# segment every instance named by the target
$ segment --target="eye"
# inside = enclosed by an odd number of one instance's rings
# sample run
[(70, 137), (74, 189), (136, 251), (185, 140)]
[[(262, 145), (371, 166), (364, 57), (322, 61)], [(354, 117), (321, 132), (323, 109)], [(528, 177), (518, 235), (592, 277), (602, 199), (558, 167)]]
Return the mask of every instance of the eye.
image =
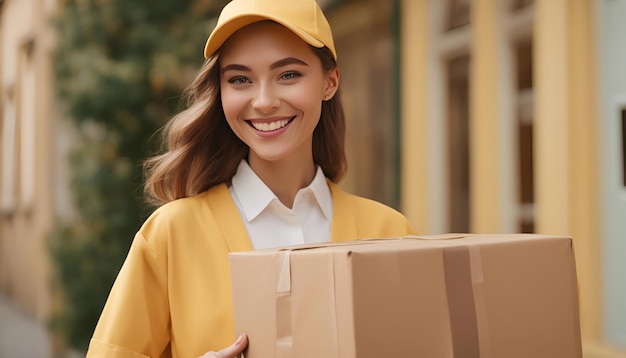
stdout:
[(249, 79), (243, 76), (236, 76), (232, 78), (231, 78), (227, 81), (228, 83), (237, 85), (249, 83), (251, 82)]
[(300, 73), (296, 71), (289, 71), (282, 74), (281, 74), (279, 78), (285, 80), (290, 80), (295, 79), (302, 76), (301, 73)]

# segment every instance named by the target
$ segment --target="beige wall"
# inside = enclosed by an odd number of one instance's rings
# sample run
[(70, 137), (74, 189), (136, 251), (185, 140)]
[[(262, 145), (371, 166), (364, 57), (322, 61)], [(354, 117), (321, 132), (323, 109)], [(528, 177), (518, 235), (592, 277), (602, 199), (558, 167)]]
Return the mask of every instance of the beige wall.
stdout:
[(606, 357), (605, 348), (596, 349), (603, 346), (603, 338), (601, 328), (601, 277), (599, 211), (598, 122), (597, 105), (598, 89), (596, 85), (598, 73), (595, 57), (596, 52), (594, 14), (591, 1), (541, 0), (536, 5), (537, 18), (535, 28), (537, 50), (535, 60), (537, 69), (535, 78), (538, 103), (536, 110), (537, 122), (537, 204), (539, 212), (537, 230), (548, 233), (563, 233), (572, 235), (576, 251), (580, 290), (582, 332), (587, 355), (591, 357)]
[(5, 0), (0, 13), (0, 34), (1, 38), (0, 65), (0, 93), (2, 100), (0, 116), (0, 127), (3, 132), (0, 153), (4, 164), (0, 168), (0, 201), (1, 205), (0, 228), (0, 292), (12, 297), (30, 314), (44, 320), (49, 312), (50, 298), (49, 271), (46, 242), (46, 237), (50, 229), (53, 217), (53, 190), (55, 121), (56, 113), (52, 89), (52, 71), (51, 52), (54, 40), (49, 27), (49, 17), (55, 10), (55, 2), (47, 0)]
[[(536, 232), (572, 235), (574, 239), (580, 287), (582, 331), (586, 357), (626, 357), (626, 352), (609, 347), (603, 341), (601, 316), (602, 312), (599, 208), (598, 127), (597, 102), (598, 98), (595, 30), (593, 0), (535, 0), (533, 13), (521, 21), (531, 21), (534, 46), (534, 143)], [(452, 39), (470, 43), (471, 77), (476, 80), (470, 82), (471, 224), (472, 232), (494, 232), (515, 231), (508, 222), (510, 208), (503, 198), (516, 196), (516, 186), (507, 181), (515, 174), (502, 174), (508, 153), (502, 150), (503, 116), (514, 101), (503, 85), (511, 82), (506, 72), (512, 68), (501, 32), (505, 0), (472, 0), (471, 37)], [(434, 128), (444, 118), (437, 106), (441, 106), (442, 78), (439, 67), (440, 55), (432, 53), (440, 26), (433, 25), (433, 14), (437, 14), (445, 2), (437, 0), (422, 1), (402, 0), (402, 9), (402, 91), (402, 210), (420, 233), (440, 232), (446, 211), (437, 208), (436, 199), (439, 184), (431, 169), (437, 168), (443, 156), (432, 150)]]

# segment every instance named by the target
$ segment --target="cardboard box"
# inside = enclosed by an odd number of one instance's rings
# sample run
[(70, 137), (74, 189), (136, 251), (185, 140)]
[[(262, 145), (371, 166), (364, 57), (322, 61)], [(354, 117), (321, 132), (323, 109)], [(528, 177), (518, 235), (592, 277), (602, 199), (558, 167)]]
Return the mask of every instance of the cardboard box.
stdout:
[(230, 255), (236, 335), (245, 331), (249, 337), (248, 358), (293, 357), (297, 358), (366, 357), (483, 358), (582, 358), (580, 337), (578, 295), (572, 240), (568, 237), (523, 234), (495, 235), (450, 234), (446, 235), (358, 241), (235, 253)]

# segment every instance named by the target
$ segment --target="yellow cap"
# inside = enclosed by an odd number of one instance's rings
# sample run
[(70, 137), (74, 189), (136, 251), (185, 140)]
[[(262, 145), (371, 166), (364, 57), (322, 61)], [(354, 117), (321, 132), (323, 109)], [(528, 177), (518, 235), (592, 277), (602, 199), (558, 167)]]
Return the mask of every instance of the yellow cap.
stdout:
[(217, 25), (207, 40), (204, 51), (204, 57), (208, 58), (216, 52), (230, 36), (238, 30), (254, 22), (265, 20), (272, 20), (286, 27), (309, 44), (317, 48), (328, 47), (336, 60), (337, 57), (329, 24), (318, 4), (313, 0), (233, 0), (224, 7), (218, 19)]

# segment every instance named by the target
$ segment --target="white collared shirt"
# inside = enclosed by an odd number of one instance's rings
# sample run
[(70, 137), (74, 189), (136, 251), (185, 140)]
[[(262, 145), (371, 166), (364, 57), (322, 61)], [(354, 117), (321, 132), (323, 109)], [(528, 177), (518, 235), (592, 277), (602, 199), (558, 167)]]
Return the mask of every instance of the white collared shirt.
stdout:
[(307, 243), (326, 242), (330, 240), (330, 231), (332, 219), (332, 197), (322, 169), (318, 167), (314, 178), (310, 185), (299, 190), (296, 194), (292, 210), (285, 206), (250, 167), (246, 160), (242, 159), (228, 189), (242, 217), (254, 249), (261, 249)]

